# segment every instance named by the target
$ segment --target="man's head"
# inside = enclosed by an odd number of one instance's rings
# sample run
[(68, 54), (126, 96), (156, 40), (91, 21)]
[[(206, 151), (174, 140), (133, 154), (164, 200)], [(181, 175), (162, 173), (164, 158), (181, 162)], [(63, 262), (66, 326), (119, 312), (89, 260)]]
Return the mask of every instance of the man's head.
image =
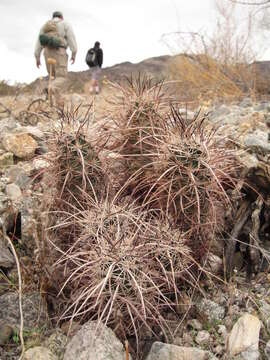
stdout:
[(58, 11), (55, 11), (54, 13), (53, 11), (52, 18), (58, 18), (63, 19), (63, 15), (62, 12)]
[(96, 41), (94, 45), (95, 48), (99, 48), (100, 46), (100, 42)]

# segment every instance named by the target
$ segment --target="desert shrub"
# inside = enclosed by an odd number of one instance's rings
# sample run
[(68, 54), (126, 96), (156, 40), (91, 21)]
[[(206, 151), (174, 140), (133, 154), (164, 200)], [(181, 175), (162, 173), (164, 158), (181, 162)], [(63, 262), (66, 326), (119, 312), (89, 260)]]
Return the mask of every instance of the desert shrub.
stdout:
[(0, 96), (5, 96), (14, 95), (18, 92), (19, 88), (19, 86), (13, 85), (15, 86), (10, 85), (7, 81), (3, 80), (1, 80), (0, 83)]
[[(104, 201), (98, 204), (91, 204), (88, 209), (75, 216), (81, 230), (80, 234), (72, 246), (65, 251), (60, 252), (54, 268), (54, 273), (64, 274), (60, 293), (64, 294), (67, 300), (62, 318), (96, 319), (111, 326), (122, 339), (134, 335), (139, 339), (143, 327), (149, 329), (152, 334), (157, 336), (161, 330), (167, 334), (169, 330), (166, 317), (168, 309), (174, 310), (180, 295), (179, 285), (182, 281), (191, 263), (190, 252), (181, 233), (155, 221), (151, 221), (149, 214), (130, 206), (121, 207)], [(55, 246), (59, 249), (59, 245), (56, 240)]]
[[(94, 147), (77, 127), (74, 133), (68, 120), (53, 138), (55, 158), (53, 172), (56, 176), (51, 213), (56, 218), (47, 230), (47, 241), (49, 245), (49, 258), (53, 263), (51, 278), (54, 290), (58, 292), (59, 310), (62, 320), (77, 319), (83, 322), (89, 319), (95, 319), (112, 327), (122, 340), (135, 335), (138, 343), (147, 328), (155, 337), (161, 333), (170, 334), (171, 330), (167, 317), (167, 312), (173, 312), (181, 297), (181, 288), (186, 284), (192, 287), (197, 285), (196, 270), (201, 270), (200, 263), (210, 246), (211, 239), (222, 230), (225, 208), (231, 205), (228, 191), (234, 189), (234, 176), (235, 167), (234, 152), (226, 147), (225, 139), (217, 135), (215, 131), (207, 122), (207, 117), (197, 112), (191, 120), (180, 115), (179, 104), (172, 104), (163, 92), (162, 84), (153, 84), (149, 79), (130, 80), (128, 87), (114, 85), (117, 90), (115, 99), (111, 101), (110, 119), (106, 127)], [(99, 155), (102, 150), (111, 160), (111, 168), (105, 166)], [(112, 194), (108, 182), (114, 182), (113, 176), (118, 176), (117, 191)], [(118, 163), (122, 161), (121, 172)]]
[(163, 39), (173, 52), (180, 55), (173, 58), (169, 67), (171, 78), (178, 81), (178, 91), (185, 94), (186, 98), (193, 101), (196, 99), (209, 101), (210, 100), (233, 100), (247, 93), (254, 95), (256, 82), (256, 75), (253, 69), (250, 65), (255, 60), (262, 48), (255, 39), (256, 33), (256, 29), (253, 14), (243, 9), (242, 13), (237, 12), (235, 4), (216, 0), (215, 3), (217, 12), (216, 23), (212, 31), (180, 31), (173, 33), (163, 35)]
[[(170, 101), (164, 102), (161, 112), (149, 110), (149, 94), (153, 95), (150, 100), (155, 100), (153, 94), (160, 93), (160, 84), (156, 84), (155, 91), (146, 84), (137, 96), (135, 102), (130, 101), (130, 96), (121, 102), (123, 116), (119, 117), (119, 110), (115, 115), (116, 127), (113, 131), (120, 135), (113, 149), (124, 159), (127, 179), (117, 195), (127, 193), (144, 209), (148, 209), (155, 213), (157, 217), (168, 220), (172, 224), (188, 234), (192, 244), (200, 251), (201, 255), (207, 250), (210, 239), (217, 231), (221, 232), (225, 209), (230, 203), (227, 191), (233, 189), (235, 185), (233, 178), (235, 174), (236, 166), (234, 151), (228, 148), (226, 140), (222, 137), (217, 135), (215, 130), (207, 121), (207, 116), (196, 113), (193, 119), (182, 117), (178, 110), (180, 104), (172, 105)], [(138, 104), (142, 104), (140, 110), (138, 111)], [(134, 84), (129, 84), (133, 88)], [(127, 91), (123, 96), (127, 96)]]
[(106, 146), (107, 150), (114, 151), (118, 156), (118, 161), (122, 160), (122, 167), (124, 170), (117, 174), (118, 182), (117, 181), (118, 189), (124, 185), (127, 179), (129, 179), (129, 188), (133, 186), (131, 179), (135, 176), (139, 178), (141, 171), (152, 171), (151, 158), (157, 146), (157, 135), (159, 131), (170, 102), (170, 98), (164, 93), (163, 89), (162, 82), (155, 82), (151, 79), (147, 77), (130, 78), (124, 87), (117, 84), (112, 84), (115, 91), (115, 97), (110, 100), (110, 116), (113, 121), (113, 125), (102, 135), (110, 139)]

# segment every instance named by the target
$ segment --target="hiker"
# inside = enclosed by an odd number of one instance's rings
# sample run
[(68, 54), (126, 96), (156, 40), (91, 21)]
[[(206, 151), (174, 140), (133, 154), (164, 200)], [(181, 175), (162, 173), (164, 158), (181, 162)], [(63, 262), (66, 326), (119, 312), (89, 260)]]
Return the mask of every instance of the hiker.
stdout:
[(90, 92), (95, 92), (97, 95), (99, 92), (99, 81), (101, 70), (101, 69), (103, 62), (103, 51), (100, 47), (100, 42), (96, 41), (93, 48), (89, 49), (86, 56), (86, 62), (89, 67), (91, 70), (91, 85)]
[[(54, 78), (59, 77), (65, 77), (67, 74), (68, 56), (66, 50), (69, 47), (72, 53), (71, 58), (71, 63), (74, 64), (76, 56), (77, 50), (77, 45), (75, 37), (72, 28), (63, 18), (63, 14), (59, 11), (55, 11), (52, 16), (52, 19), (46, 22), (41, 29), (39, 35), (36, 45), (35, 50), (36, 65), (39, 68), (41, 64), (40, 61), (40, 57), (43, 47), (44, 49), (44, 55), (46, 63), (47, 71), (50, 76), (50, 65), (51, 67), (51, 74)], [(55, 59), (57, 63), (52, 65), (48, 64), (48, 59), (50, 58)]]

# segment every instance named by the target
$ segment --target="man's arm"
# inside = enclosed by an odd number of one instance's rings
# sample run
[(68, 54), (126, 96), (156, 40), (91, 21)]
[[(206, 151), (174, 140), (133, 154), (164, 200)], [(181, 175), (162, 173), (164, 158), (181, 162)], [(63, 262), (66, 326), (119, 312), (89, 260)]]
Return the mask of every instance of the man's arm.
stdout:
[(77, 50), (77, 44), (76, 40), (75, 35), (72, 28), (70, 24), (66, 23), (66, 36), (67, 44), (70, 49), (72, 53), (72, 57), (71, 58), (72, 63), (76, 62), (75, 61)]
[(36, 42), (34, 54), (36, 59), (36, 65), (39, 69), (40, 65), (40, 56), (43, 48), (40, 43), (39, 36), (39, 35), (43, 33), (43, 27), (45, 26), (43, 26), (40, 31), (38, 37), (37, 41)]
[(103, 50), (101, 49), (99, 49), (98, 54), (98, 64), (101, 69), (103, 62)]

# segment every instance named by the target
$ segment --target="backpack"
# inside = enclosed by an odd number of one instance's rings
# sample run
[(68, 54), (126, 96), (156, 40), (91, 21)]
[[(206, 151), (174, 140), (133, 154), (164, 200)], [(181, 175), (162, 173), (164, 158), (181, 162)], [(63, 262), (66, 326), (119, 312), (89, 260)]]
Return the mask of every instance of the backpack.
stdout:
[(86, 64), (90, 67), (98, 66), (97, 65), (97, 56), (96, 52), (94, 48), (92, 48), (88, 50), (85, 60)]
[(56, 22), (52, 20), (48, 20), (50, 21), (47, 21), (43, 28), (43, 32), (44, 33), (40, 34), (39, 39), (41, 46), (46, 47), (44, 46), (51, 48), (56, 49), (63, 46), (62, 38), (59, 35)]

